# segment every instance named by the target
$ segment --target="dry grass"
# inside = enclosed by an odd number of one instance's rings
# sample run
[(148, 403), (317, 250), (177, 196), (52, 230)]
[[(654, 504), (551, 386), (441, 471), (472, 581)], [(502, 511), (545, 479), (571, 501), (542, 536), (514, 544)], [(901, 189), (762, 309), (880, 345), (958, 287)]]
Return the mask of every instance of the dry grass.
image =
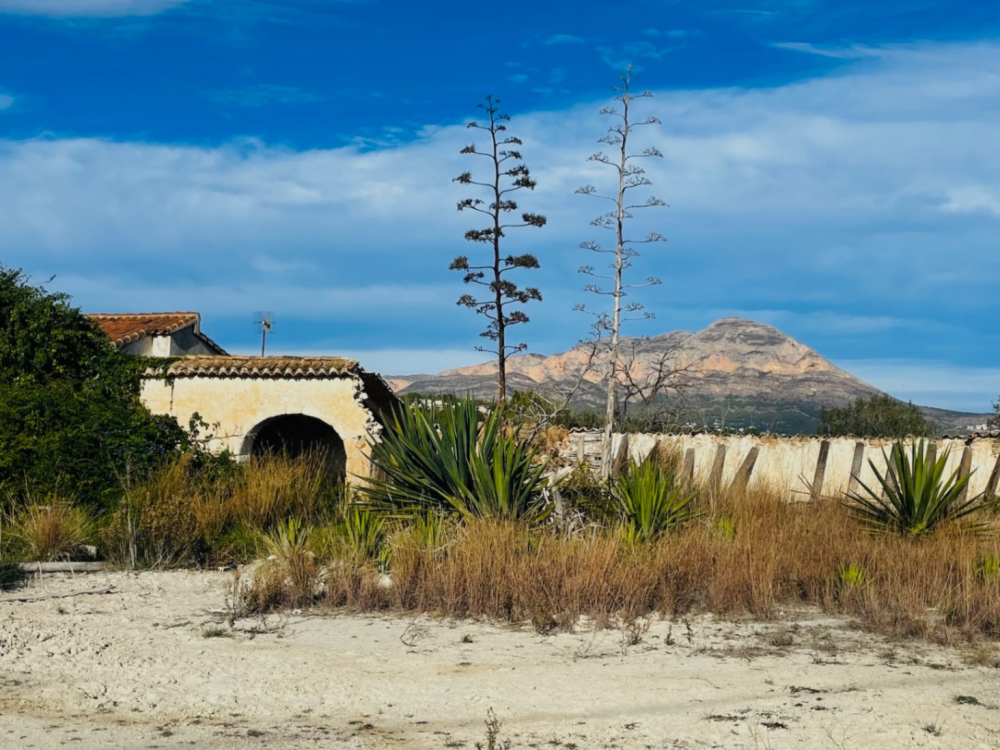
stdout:
[(54, 499), (43, 505), (28, 506), (15, 515), (8, 523), (12, 544), (20, 548), (19, 556), (26, 560), (43, 562), (69, 559), (79, 552), (84, 544), (91, 541), (94, 534), (94, 524), (84, 509), (75, 507), (68, 503)]
[[(981, 560), (1000, 551), (997, 536), (976, 536), (952, 527), (920, 541), (864, 533), (838, 502), (786, 503), (777, 492), (760, 490), (723, 493), (699, 520), (648, 545), (628, 545), (615, 528), (566, 539), (548, 531), (488, 520), (462, 524), (451, 542), (433, 551), (405, 542), (405, 536), (392, 537), (391, 588), (379, 587), (373, 568), (346, 566), (332, 567), (327, 576), (327, 603), (367, 610), (387, 608), (468, 617), (566, 626), (584, 615), (606, 625), (655, 612), (672, 618), (693, 611), (768, 619), (778, 617), (783, 606), (813, 604), (827, 611), (852, 616), (873, 630), (894, 635), (918, 635), (945, 642), (960, 637), (1000, 638), (1000, 581), (981, 575)], [(863, 576), (846, 578), (842, 572), (852, 564), (863, 570)], [(726, 519), (727, 533), (719, 533), (720, 519)]]
[(342, 514), (343, 490), (331, 483), (323, 458), (319, 456), (288, 458), (279, 456), (252, 461), (220, 476), (199, 470), (185, 459), (168, 466), (149, 480), (127, 486), (124, 500), (101, 531), (101, 547), (108, 559), (126, 567), (169, 567), (204, 562), (247, 561), (257, 556), (265, 547), (266, 536), (290, 518), (300, 519), (309, 524), (328, 522)]

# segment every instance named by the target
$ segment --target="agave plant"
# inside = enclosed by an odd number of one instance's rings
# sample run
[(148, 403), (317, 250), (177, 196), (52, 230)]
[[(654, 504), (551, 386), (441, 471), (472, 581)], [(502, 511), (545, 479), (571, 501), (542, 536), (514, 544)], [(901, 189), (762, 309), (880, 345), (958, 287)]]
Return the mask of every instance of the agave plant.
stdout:
[(359, 489), (372, 503), (396, 516), (410, 518), (430, 512), (466, 516), (490, 516), (538, 521), (548, 515), (543, 495), (545, 467), (538, 450), (505, 428), (502, 410), (495, 408), (484, 413), (474, 401), (464, 400), (438, 407), (404, 406), (396, 412), (379, 439), (370, 443), (370, 457), (375, 469), (374, 476)]
[[(947, 451), (935, 460), (929, 460), (923, 440), (910, 445), (909, 453), (901, 442), (896, 442), (887, 456), (883, 450), (886, 463), (886, 472), (880, 472), (873, 461), (868, 460), (879, 484), (880, 491), (860, 483), (863, 492), (848, 492), (846, 505), (854, 516), (872, 531), (880, 533), (896, 533), (906, 536), (915, 537), (931, 532), (946, 523), (967, 517), (983, 509), (982, 494), (962, 499), (971, 476), (957, 470), (946, 478), (945, 467), (948, 457)], [(974, 524), (973, 529), (982, 527)]]
[(345, 542), (351, 557), (357, 561), (365, 561), (377, 559), (384, 545), (385, 533), (385, 523), (383, 519), (369, 509), (361, 506), (354, 506), (346, 513), (343, 524)]
[(675, 483), (673, 473), (665, 469), (655, 461), (648, 460), (640, 464), (630, 463), (614, 482), (611, 488), (611, 493), (623, 522), (625, 538), (630, 542), (651, 541), (695, 516), (691, 506), (694, 496)]

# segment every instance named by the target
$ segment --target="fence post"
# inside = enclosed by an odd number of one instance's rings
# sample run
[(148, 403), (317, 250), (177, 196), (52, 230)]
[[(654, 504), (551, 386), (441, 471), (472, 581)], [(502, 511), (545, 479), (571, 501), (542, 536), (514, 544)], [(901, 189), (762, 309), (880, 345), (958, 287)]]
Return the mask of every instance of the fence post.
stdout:
[(682, 479), (689, 484), (693, 484), (695, 464), (695, 448), (688, 448), (685, 452), (682, 469)]
[(750, 477), (759, 453), (759, 447), (753, 446), (750, 450), (734, 476), (731, 486), (732, 489), (740, 488), (744, 488), (748, 485)]
[(985, 490), (987, 497), (995, 497), (997, 493), (998, 484), (1000, 484), (1000, 454), (998, 456)]
[(830, 446), (830, 442), (824, 439), (820, 444), (819, 454), (810, 493), (811, 500), (816, 500), (821, 496), (823, 487)]
[(726, 454), (726, 444), (720, 443), (717, 447), (709, 479), (709, 483), (713, 491), (720, 485), (724, 467)]
[[(963, 452), (959, 469), (959, 477), (968, 477), (971, 472), (972, 450), (971, 445), (966, 445)], [(968, 496), (969, 487), (968, 482), (961, 492), (958, 498), (959, 503), (965, 501)]]
[(851, 474), (848, 486), (848, 492), (852, 493), (858, 489), (860, 474), (862, 469), (865, 449), (865, 444), (859, 441), (855, 443), (855, 448), (852, 463)]

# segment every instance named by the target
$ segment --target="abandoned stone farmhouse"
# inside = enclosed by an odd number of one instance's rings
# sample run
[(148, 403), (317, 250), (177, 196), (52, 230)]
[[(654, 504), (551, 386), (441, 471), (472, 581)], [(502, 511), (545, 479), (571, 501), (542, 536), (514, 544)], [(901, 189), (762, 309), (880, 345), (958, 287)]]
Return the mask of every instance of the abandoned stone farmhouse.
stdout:
[(172, 415), (185, 427), (196, 414), (208, 425), (207, 446), (212, 451), (226, 450), (243, 459), (269, 451), (284, 451), (293, 455), (316, 447), (326, 450), (333, 469), (351, 478), (369, 474), (366, 446), (369, 434), (376, 434), (397, 399), (379, 374), (366, 372), (356, 361), (339, 357), (254, 356), (230, 355), (202, 332), (199, 312), (175, 312), (171, 313), (99, 314), (90, 315), (118, 350), (139, 355), (174, 358), (166, 368), (147, 370), (141, 398), (151, 412)]

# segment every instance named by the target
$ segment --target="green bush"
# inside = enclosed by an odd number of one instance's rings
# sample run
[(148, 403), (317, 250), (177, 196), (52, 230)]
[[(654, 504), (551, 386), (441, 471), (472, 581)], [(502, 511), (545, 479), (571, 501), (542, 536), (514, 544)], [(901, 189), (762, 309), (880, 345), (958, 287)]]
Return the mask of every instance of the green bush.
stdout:
[(895, 442), (888, 457), (884, 454), (887, 469), (882, 474), (872, 460), (868, 460), (880, 486), (878, 490), (861, 483), (862, 492), (848, 493), (847, 507), (858, 520), (873, 531), (915, 537), (931, 532), (946, 523), (967, 517), (985, 508), (981, 494), (964, 500), (960, 498), (970, 479), (970, 475), (963, 475), (957, 470), (948, 477), (944, 474), (948, 451), (933, 461), (928, 460), (924, 441), (917, 441), (907, 450), (901, 442)]
[(625, 538), (631, 542), (648, 542), (654, 540), (664, 533), (691, 519), (694, 515), (691, 505), (695, 496), (674, 482), (676, 476), (656, 460), (647, 460), (639, 464), (631, 462), (612, 484), (611, 493), (616, 502), (624, 527)]
[(431, 512), (468, 517), (492, 516), (538, 522), (549, 513), (542, 492), (546, 483), (543, 475), (545, 468), (537, 448), (520, 440), (513, 430), (507, 430), (500, 409), (483, 412), (474, 401), (447, 402), (440, 407), (415, 405), (398, 408), (378, 441), (371, 441), (371, 461), (377, 473), (359, 490), (377, 507), (397, 517), (411, 517)]
[(26, 496), (56, 494), (72, 497), (74, 502), (104, 508), (121, 497), (121, 477), (143, 475), (179, 455), (187, 444), (187, 435), (173, 418), (151, 415), (140, 401), (142, 374), (149, 361), (115, 351), (97, 325), (69, 304), (67, 295), (50, 293), (41, 287), (32, 286), (21, 271), (0, 267), (0, 497), (22, 500)]
[(852, 436), (882, 438), (927, 437), (935, 433), (935, 425), (923, 415), (919, 408), (911, 403), (905, 403), (885, 394), (863, 398), (859, 398), (850, 405), (842, 408), (822, 408), (818, 433), (827, 436)]

